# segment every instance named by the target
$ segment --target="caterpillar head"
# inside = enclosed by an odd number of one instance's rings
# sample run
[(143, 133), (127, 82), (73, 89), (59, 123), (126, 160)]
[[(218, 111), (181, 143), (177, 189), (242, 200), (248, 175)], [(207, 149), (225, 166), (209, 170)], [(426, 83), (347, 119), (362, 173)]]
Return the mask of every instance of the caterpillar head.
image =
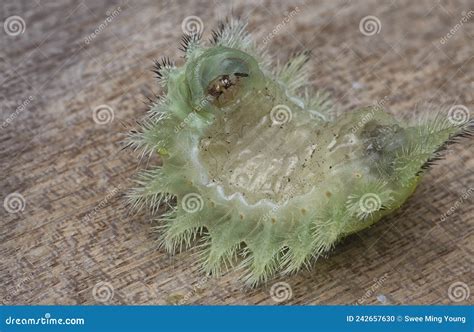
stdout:
[(443, 146), (459, 135), (470, 135), (472, 123), (454, 124), (441, 115), (426, 123), (411, 125), (399, 122), (379, 108), (368, 107), (333, 118), (330, 105), (324, 94), (312, 91), (308, 84), (308, 52), (296, 54), (282, 66), (271, 67), (268, 57), (253, 41), (241, 21), (231, 19), (215, 31), (211, 43), (204, 45), (199, 35), (185, 36), (182, 45), (186, 62), (178, 68), (167, 59), (157, 63), (155, 71), (165, 91), (164, 97), (153, 103), (141, 129), (131, 133), (128, 146), (161, 156), (162, 165), (141, 173), (137, 186), (130, 194), (130, 201), (135, 208), (148, 207), (155, 211), (164, 203), (169, 211), (157, 217), (162, 245), (170, 252), (183, 250), (196, 243), (196, 238), (201, 235), (200, 258), (204, 271), (218, 275), (224, 268), (239, 267), (244, 281), (253, 286), (278, 272), (283, 274), (294, 273), (328, 251), (341, 238), (369, 226), (401, 205), (414, 190), (424, 169), (434, 158), (438, 158)]
[(225, 111), (234, 108), (244, 100), (251, 97), (252, 93), (262, 85), (263, 74), (254, 58), (244, 52), (234, 49), (223, 47), (215, 47), (207, 50), (190, 62), (186, 70), (186, 81), (190, 89), (193, 106), (197, 107), (202, 104), (203, 100), (210, 103), (209, 110), (216, 111)]

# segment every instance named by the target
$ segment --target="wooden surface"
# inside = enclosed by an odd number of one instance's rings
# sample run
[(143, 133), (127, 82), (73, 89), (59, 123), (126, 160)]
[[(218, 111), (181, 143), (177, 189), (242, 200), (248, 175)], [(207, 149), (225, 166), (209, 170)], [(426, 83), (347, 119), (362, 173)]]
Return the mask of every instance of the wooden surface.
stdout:
[[(269, 294), (273, 281), (254, 290), (244, 290), (234, 271), (219, 278), (202, 278), (191, 251), (172, 257), (156, 249), (149, 214), (128, 215), (122, 197), (138, 168), (155, 163), (155, 159), (143, 159), (119, 148), (126, 123), (132, 123), (146, 113), (145, 95), (160, 92), (151, 72), (152, 59), (167, 55), (181, 62), (178, 46), (182, 20), (196, 14), (204, 23), (206, 37), (219, 18), (233, 12), (249, 18), (250, 28), (260, 43), (297, 6), (299, 11), (270, 39), (269, 46), (276, 59), (284, 60), (292, 51), (304, 48), (313, 49), (313, 86), (329, 91), (339, 112), (380, 102), (399, 118), (413, 118), (417, 114), (446, 110), (453, 104), (466, 105), (474, 117), (474, 16), (462, 25), (444, 44), (439, 43), (472, 7), (472, 1), (370, 1), (358, 2), (346, 0), (315, 2), (238, 1), (231, 4), (220, 1), (159, 2), (149, 1), (140, 3), (89, 1), (7, 1), (0, 5), (1, 20), (13, 15), (20, 15), (26, 23), (25, 33), (12, 37), (0, 30), (1, 129), (0, 133), (1, 201), (12, 193), (21, 193), (25, 203), (23, 212), (11, 213), (0, 207), (0, 302), (19, 304), (94, 304), (106, 297), (106, 303), (201, 304), (276, 304)], [(462, 281), (473, 292), (474, 192), (463, 196), (474, 184), (473, 142), (466, 140), (453, 148), (445, 160), (427, 174), (414, 195), (400, 211), (369, 229), (346, 239), (325, 259), (319, 260), (311, 271), (304, 271), (289, 278), (274, 280), (288, 282), (293, 296), (283, 303), (298, 304), (394, 303), (407, 304), (456, 303), (448, 295), (449, 286)], [(373, 36), (362, 35), (358, 23), (367, 15), (375, 15), (381, 22), (381, 31)], [(114, 111), (114, 121), (101, 125), (93, 121), (92, 110), (103, 103)], [(121, 12), (86, 44), (86, 40), (119, 5)], [(114, 293), (95, 296), (94, 291), (105, 285)], [(16, 110), (30, 95), (34, 98), (24, 109)], [(459, 303), (474, 303), (472, 295)], [(451, 207), (453, 211), (444, 221), (443, 216)]]

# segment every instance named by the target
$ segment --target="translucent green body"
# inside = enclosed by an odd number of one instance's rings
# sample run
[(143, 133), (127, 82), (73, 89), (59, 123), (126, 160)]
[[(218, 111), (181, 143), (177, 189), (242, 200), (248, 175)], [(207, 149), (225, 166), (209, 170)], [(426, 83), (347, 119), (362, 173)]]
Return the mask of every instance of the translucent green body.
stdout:
[(328, 251), (342, 237), (366, 228), (397, 208), (411, 195), (420, 179), (422, 172), (446, 141), (467, 131), (469, 123), (454, 124), (443, 114), (423, 123), (413, 124), (400, 123), (379, 108), (370, 107), (333, 117), (326, 99), (306, 86), (308, 71), (305, 66), (309, 56), (305, 53), (297, 55), (285, 65), (274, 70), (245, 32), (243, 23), (232, 20), (217, 32), (214, 42), (207, 48), (201, 46), (197, 37), (188, 39), (185, 64), (179, 68), (169, 65), (160, 67), (160, 75), (165, 91), (165, 98), (152, 105), (148, 119), (141, 130), (130, 135), (129, 146), (162, 156), (162, 165), (142, 173), (137, 186), (129, 195), (133, 206), (149, 205), (155, 211), (163, 202), (169, 206), (168, 212), (158, 218), (162, 244), (170, 252), (185, 249), (197, 241), (200, 246), (200, 260), (205, 271), (218, 275), (222, 268), (236, 267), (241, 269), (243, 279), (252, 286), (266, 279), (276, 272), (292, 273)]

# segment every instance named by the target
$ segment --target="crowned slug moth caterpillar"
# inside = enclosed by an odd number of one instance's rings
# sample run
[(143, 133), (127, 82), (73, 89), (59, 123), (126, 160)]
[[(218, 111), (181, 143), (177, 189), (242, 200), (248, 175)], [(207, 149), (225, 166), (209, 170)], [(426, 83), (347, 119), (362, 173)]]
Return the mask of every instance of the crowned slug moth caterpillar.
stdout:
[(170, 252), (180, 251), (198, 243), (202, 267), (207, 273), (218, 274), (224, 269), (233, 267), (241, 270), (243, 281), (252, 286), (264, 281), (276, 272), (287, 274), (297, 271), (331, 249), (339, 239), (370, 226), (399, 207), (413, 192), (424, 172), (448, 145), (463, 136), (471, 136), (473, 131), (473, 121), (454, 121), (441, 113), (429, 120), (416, 124), (402, 123), (375, 106), (333, 117), (326, 96), (312, 91), (308, 84), (309, 72), (306, 67), (310, 54), (306, 52), (295, 55), (285, 65), (273, 67), (266, 53), (258, 48), (246, 30), (246, 23), (236, 19), (229, 19), (214, 31), (212, 40), (205, 46), (200, 35), (184, 35), (182, 43), (186, 63), (177, 68), (168, 58), (156, 63), (155, 72), (164, 90), (164, 96), (153, 102), (145, 121), (128, 136), (128, 146), (146, 153), (156, 153), (161, 157), (162, 165), (143, 171), (137, 179), (138, 186), (129, 193), (130, 203), (136, 208), (147, 206), (156, 211), (160, 205), (168, 205), (167, 211), (158, 217), (158, 228), (161, 235), (161, 244)]

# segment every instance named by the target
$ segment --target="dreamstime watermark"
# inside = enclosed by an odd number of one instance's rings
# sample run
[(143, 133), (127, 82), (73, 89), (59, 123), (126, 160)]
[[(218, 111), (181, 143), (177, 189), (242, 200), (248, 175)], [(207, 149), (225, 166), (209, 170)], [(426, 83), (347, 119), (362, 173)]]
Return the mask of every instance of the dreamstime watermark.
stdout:
[(273, 107), (270, 113), (270, 117), (273, 124), (278, 125), (282, 125), (288, 123), (292, 120), (292, 113), (291, 109), (287, 106), (282, 104), (280, 104)]
[(195, 213), (201, 211), (203, 208), (204, 202), (202, 196), (196, 193), (187, 193), (183, 198), (181, 204), (183, 210), (189, 213)]
[[(30, 272), (25, 275), (16, 279), (16, 282), (13, 288), (14, 289), (8, 289), (8, 293), (4, 299), (4, 300), (7, 300), (0, 303), (6, 304), (11, 301), (13, 297), (19, 294), (25, 287), (25, 285), (29, 284), (34, 280), (35, 276), (36, 275), (31, 272)], [(37, 269), (35, 272), (39, 272)]]
[(5, 319), (5, 325), (45, 325), (49, 326), (56, 325), (84, 325), (85, 323), (84, 318), (53, 318), (50, 313), (46, 313), (43, 317), (32, 318), (30, 317), (26, 318), (22, 317), (23, 318), (17, 318), (10, 316)]
[(26, 203), (25, 198), (19, 193), (13, 192), (15, 193), (9, 193), (4, 200), (4, 207), (7, 212), (12, 214), (24, 211)]
[(467, 23), (474, 15), (474, 11), (470, 10), (469, 12), (462, 12), (462, 17), (458, 23), (450, 29), (450, 30), (446, 35), (441, 38), (439, 42), (443, 45), (461, 29), (465, 23)]
[(374, 119), (375, 111), (379, 108), (383, 108), (386, 103), (390, 100), (389, 96), (385, 96), (385, 97), (375, 102), (371, 108), (370, 112), (366, 113), (355, 125), (351, 127), (351, 132), (354, 134), (359, 130), (361, 129), (369, 122)]
[(382, 294), (380, 294), (376, 296), (377, 300), (381, 303), (385, 305), (391, 304), (392, 302), (389, 296)]
[(470, 296), (470, 289), (468, 285), (466, 283), (458, 281), (451, 284), (448, 289), (448, 296), (451, 301), (456, 302), (461, 302), (467, 300)]
[(459, 208), (463, 203), (466, 200), (471, 196), (474, 191), (474, 187), (471, 187), (463, 193), (453, 205), (449, 208), (447, 212), (443, 214), (440, 218), (441, 221), (443, 222)]
[(99, 282), (94, 286), (92, 290), (92, 294), (94, 299), (99, 302), (104, 303), (111, 301), (114, 295), (114, 288), (112, 284), (108, 282), (101, 282), (103, 281)]
[(199, 103), (179, 124), (175, 126), (174, 131), (176, 133), (177, 133), (183, 129), (196, 118), (197, 118), (197, 113), (198, 113), (208, 105), (212, 101), (212, 97), (210, 96), (206, 96), (206, 97), (202, 99)]
[(386, 273), (379, 278), (375, 278), (373, 279), (373, 283), (366, 291), (363, 296), (356, 301), (356, 304), (362, 304), (367, 300), (371, 298), (374, 294), (385, 282), (388, 278), (390, 274)]
[(87, 222), (91, 220), (98, 212), (100, 210), (106, 206), (113, 197), (117, 195), (117, 194), (121, 189), (119, 185), (118, 187), (114, 187), (105, 197), (104, 199), (100, 201), (100, 202), (92, 211), (85, 215), (82, 219), (83, 222)]
[(378, 17), (371, 15), (369, 15), (362, 18), (359, 24), (359, 29), (362, 34), (366, 36), (372, 36), (376, 34), (380, 33), (382, 27), (381, 22)]
[(270, 293), (271, 298), (276, 302), (280, 303), (288, 300), (291, 299), (292, 295), (293, 295), (291, 286), (288, 283), (284, 282), (277, 282), (271, 286)]
[(23, 100), (21, 104), (16, 108), (15, 112), (14, 112), (11, 114), (9, 116), (1, 125), (2, 129), (6, 128), (17, 118), (20, 113), (24, 111), (29, 104), (34, 100), (34, 98), (31, 94), (27, 99)]
[(381, 192), (378, 194), (371, 192), (367, 192), (363, 194), (353, 194), (348, 196), (347, 204), (347, 208), (360, 219), (365, 219), (370, 217), (374, 213), (381, 210), (383, 207), (382, 202), (388, 202), (393, 200), (393, 197), (391, 197), (391, 191), (387, 191), (385, 192)]
[(296, 6), (292, 11), (287, 14), (279, 24), (275, 26), (273, 30), (268, 34), (267, 34), (263, 40), (263, 43), (266, 44), (277, 35), (279, 34), (281, 30), (285, 27), (300, 10), (299, 7)]
[(192, 288), (189, 292), (185, 294), (183, 298), (179, 300), (177, 304), (180, 305), (186, 304), (194, 294), (195, 294), (200, 291), (209, 280), (209, 276), (205, 276), (194, 286)]
[(188, 16), (182, 21), (181, 28), (183, 33), (189, 35), (197, 35), (201, 34), (204, 28), (204, 26), (203, 22), (201, 18), (197, 16)]
[(377, 194), (373, 193), (366, 193), (360, 198), (359, 203), (359, 207), (361, 211), (365, 214), (370, 214), (380, 209), (382, 205), (382, 202), (380, 198)]
[(24, 33), (26, 29), (26, 24), (23, 18), (17, 15), (14, 15), (7, 18), (4, 23), (4, 30), (7, 35), (14, 37)]
[(366, 124), (374, 118), (375, 109), (373, 107), (370, 112), (365, 114), (364, 115), (355, 125), (351, 127), (351, 132), (354, 134), (359, 130), (363, 128)]
[(381, 99), (376, 101), (377, 102), (373, 105), (376, 107), (383, 108), (385, 105), (390, 99), (389, 95), (385, 96)]
[(462, 105), (454, 105), (449, 109), (448, 114), (448, 121), (455, 125), (460, 125), (464, 124), (468, 122), (470, 118), (470, 114), (469, 110), (466, 106)]
[(94, 108), (92, 112), (92, 117), (94, 122), (100, 125), (107, 124), (113, 121), (114, 119), (114, 111), (110, 106), (103, 104)]
[(111, 22), (120, 14), (122, 10), (120, 6), (118, 6), (118, 7), (111, 11), (107, 12), (107, 16), (103, 22), (95, 29), (93, 33), (92, 33), (84, 39), (84, 43), (87, 45), (91, 43)]

